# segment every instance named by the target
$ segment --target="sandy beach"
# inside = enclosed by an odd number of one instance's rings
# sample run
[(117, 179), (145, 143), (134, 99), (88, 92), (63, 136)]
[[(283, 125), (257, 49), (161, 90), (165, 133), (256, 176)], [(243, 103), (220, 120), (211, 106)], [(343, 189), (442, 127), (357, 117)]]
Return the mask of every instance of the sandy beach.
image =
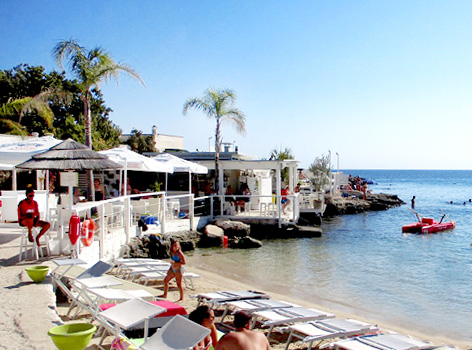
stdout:
[[(49, 329), (64, 322), (88, 322), (90, 318), (82, 316), (77, 320), (70, 320), (65, 317), (68, 305), (64, 304), (57, 305), (51, 282), (49, 279), (39, 284), (32, 283), (24, 271), (25, 267), (39, 263), (31, 261), (18, 263), (19, 239), (21, 231), (17, 229), (0, 229), (1, 289), (0, 299), (3, 307), (0, 313), (0, 349), (22, 349), (26, 348), (42, 350), (55, 348), (47, 333)], [(247, 285), (242, 282), (225, 278), (220, 271), (206, 271), (192, 267), (192, 256), (187, 256), (187, 270), (199, 274), (202, 278), (194, 279), (195, 290), (185, 289), (185, 300), (181, 303), (189, 313), (196, 307), (197, 302), (194, 296), (198, 293), (221, 290), (259, 290), (257, 285)], [(454, 345), (457, 349), (464, 350), (470, 348), (472, 344), (459, 343), (452, 339), (446, 339), (423, 334), (415, 334), (406, 329), (387, 324), (377, 324), (375, 320), (359, 319), (368, 323), (376, 324), (383, 330), (393, 331), (405, 334), (437, 344)], [(271, 295), (272, 299), (288, 301), (300, 305), (334, 313), (340, 318), (347, 317), (360, 319), (355, 315), (343, 314), (335, 310), (328, 310), (317, 305), (312, 300), (300, 300), (294, 299), (280, 291), (262, 290)], [(271, 338), (271, 346), (275, 349), (284, 349), (288, 334), (275, 333)], [(169, 293), (168, 300), (175, 301), (179, 298), (174, 284)], [(86, 349), (99, 349), (96, 345), (99, 338), (95, 337)], [(305, 349), (301, 342), (291, 344), (290, 349)], [(50, 259), (43, 259), (42, 263), (52, 266)], [(111, 337), (107, 337), (106, 345), (111, 341)], [(156, 289), (160, 291), (160, 285), (156, 285)]]

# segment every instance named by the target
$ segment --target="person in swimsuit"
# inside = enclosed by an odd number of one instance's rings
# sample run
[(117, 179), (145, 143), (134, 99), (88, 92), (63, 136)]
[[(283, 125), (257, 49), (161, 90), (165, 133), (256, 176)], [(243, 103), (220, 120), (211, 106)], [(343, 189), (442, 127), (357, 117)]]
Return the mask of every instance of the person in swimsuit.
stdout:
[(168, 297), (167, 296), (169, 286), (169, 282), (175, 277), (177, 285), (180, 295), (180, 299), (177, 301), (183, 301), (184, 295), (183, 290), (182, 281), (184, 270), (183, 266), (186, 263), (185, 258), (181, 250), (180, 243), (172, 239), (171, 238), (171, 243), (170, 250), (169, 254), (171, 259), (171, 265), (164, 280), (164, 292), (162, 296), (164, 298)]
[(32, 232), (32, 227), (41, 227), (41, 232), (36, 236), (36, 241), (38, 248), (40, 245), (39, 240), (46, 232), (50, 227), (50, 223), (46, 221), (40, 220), (40, 215), (37, 202), (33, 199), (34, 197), (34, 190), (30, 184), (26, 190), (26, 194), (27, 198), (21, 201), (18, 206), (18, 219), (19, 225), (28, 228), (28, 240), (33, 243), (34, 239)]
[(215, 317), (214, 312), (208, 305), (201, 305), (189, 314), (189, 319), (194, 322), (203, 326), (212, 332), (202, 340), (198, 345), (193, 348), (193, 350), (209, 350), (213, 349), (216, 345), (218, 340), (217, 330), (214, 321)]

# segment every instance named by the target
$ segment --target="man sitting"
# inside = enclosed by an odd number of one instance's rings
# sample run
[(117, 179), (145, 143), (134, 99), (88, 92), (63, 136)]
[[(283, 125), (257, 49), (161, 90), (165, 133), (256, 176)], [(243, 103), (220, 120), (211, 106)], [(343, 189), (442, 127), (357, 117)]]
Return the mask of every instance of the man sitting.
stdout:
[(238, 311), (234, 317), (234, 326), (236, 330), (235, 332), (230, 332), (220, 339), (216, 345), (215, 350), (266, 350), (271, 349), (267, 339), (262, 332), (250, 330), (251, 316), (244, 311)]
[(50, 223), (45, 221), (40, 220), (40, 215), (37, 202), (33, 199), (34, 197), (34, 190), (30, 184), (26, 191), (27, 198), (21, 201), (18, 206), (18, 217), (19, 225), (28, 228), (28, 238), (30, 242), (34, 242), (34, 238), (32, 234), (32, 227), (41, 227), (41, 232), (36, 236), (36, 241), (38, 248), (40, 245), (39, 240), (45, 233), (50, 227)]

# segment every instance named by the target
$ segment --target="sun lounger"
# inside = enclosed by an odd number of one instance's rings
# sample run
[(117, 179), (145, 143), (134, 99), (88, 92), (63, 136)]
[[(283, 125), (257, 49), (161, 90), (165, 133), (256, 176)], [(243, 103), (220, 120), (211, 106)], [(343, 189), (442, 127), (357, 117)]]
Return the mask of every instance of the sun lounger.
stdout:
[(269, 295), (261, 292), (253, 291), (219, 291), (217, 292), (212, 292), (199, 294), (197, 295), (198, 301), (198, 305), (204, 304), (208, 304), (212, 307), (216, 307), (216, 306), (226, 302), (239, 300), (250, 299), (269, 299), (270, 297)]
[(225, 309), (223, 313), (221, 319), (222, 324), (226, 316), (231, 312), (233, 313), (237, 311), (245, 311), (251, 314), (255, 312), (270, 309), (289, 308), (294, 307), (298, 307), (299, 305), (294, 304), (283, 301), (280, 301), (268, 299), (249, 299), (245, 300), (241, 300), (235, 301), (225, 302)]
[(252, 327), (254, 327), (257, 321), (261, 322), (263, 327), (269, 327), (269, 331), (266, 338), (269, 338), (274, 326), (287, 325), (297, 322), (304, 322), (336, 317), (334, 316), (336, 315), (314, 309), (309, 309), (301, 307), (294, 307), (290, 308), (274, 309), (260, 311), (253, 313), (253, 320)]
[(332, 343), (326, 345), (327, 348), (341, 350), (415, 350), (430, 349), (431, 345), (430, 343), (412, 338), (408, 336), (399, 334), (379, 334), (379, 335), (355, 337), (355, 338), (343, 340)]
[[(151, 281), (163, 281), (167, 274), (168, 269), (162, 271), (158, 271), (142, 272), (138, 274), (137, 278), (137, 282), (146, 285)], [(201, 276), (195, 273), (189, 272), (184, 272), (183, 276), (183, 280), (185, 284), (185, 286), (195, 291), (195, 288), (193, 282), (193, 278), (200, 278)]]
[(145, 350), (178, 350), (191, 349), (207, 336), (210, 334), (210, 330), (184, 317), (177, 315), (160, 329), (141, 346), (140, 349)]
[(149, 319), (158, 315), (164, 313), (167, 309), (139, 299), (132, 299), (98, 313), (96, 320), (104, 329), (101, 339), (98, 345), (101, 347), (104, 339), (107, 334), (110, 334), (118, 338), (126, 338), (123, 332), (132, 327), (143, 327), (144, 331), (144, 339), (147, 339), (149, 328)]
[[(323, 340), (336, 338), (357, 336), (368, 333), (378, 332), (380, 328), (367, 323), (352, 319), (339, 319), (335, 318), (333, 319), (329, 319), (298, 324), (289, 327), (291, 331), (286, 344), (285, 350), (287, 350), (292, 339), (295, 338), (302, 340), (303, 343), (308, 343), (308, 350), (311, 350), (314, 342), (317, 341), (322, 342)], [(318, 343), (314, 348), (318, 348), (320, 344)]]

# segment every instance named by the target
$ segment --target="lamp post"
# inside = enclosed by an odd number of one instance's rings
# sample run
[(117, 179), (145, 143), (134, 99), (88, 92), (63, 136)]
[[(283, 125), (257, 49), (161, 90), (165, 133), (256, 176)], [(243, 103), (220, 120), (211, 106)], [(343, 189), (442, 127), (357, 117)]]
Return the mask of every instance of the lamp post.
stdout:
[(209, 137), (209, 153), (211, 150), (211, 141), (212, 137)]
[(336, 152), (337, 158), (337, 171), (339, 174), (339, 156), (338, 152)]

